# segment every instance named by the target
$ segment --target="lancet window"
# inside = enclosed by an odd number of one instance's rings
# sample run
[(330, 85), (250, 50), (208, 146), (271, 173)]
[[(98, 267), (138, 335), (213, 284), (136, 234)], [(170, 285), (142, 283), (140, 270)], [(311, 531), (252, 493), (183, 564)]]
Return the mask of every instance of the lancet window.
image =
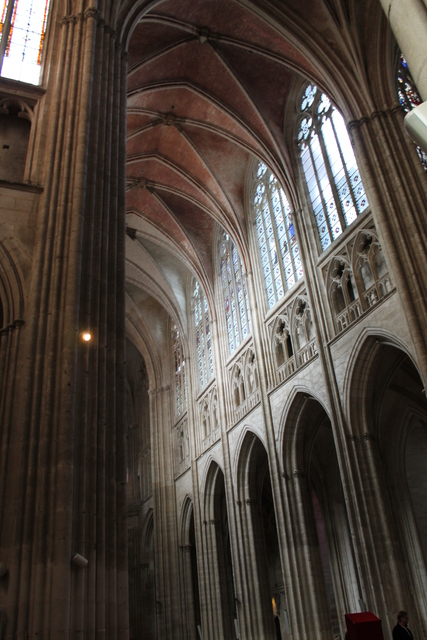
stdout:
[(305, 89), (301, 100), (298, 139), (299, 150), (307, 186), (317, 226), (322, 251), (326, 249), (368, 206), (368, 202), (352, 147), (343, 118), (326, 95), (321, 93), (315, 85), (309, 84)]
[(224, 232), (221, 244), (221, 259), (220, 266), (222, 286), (226, 317), (229, 346), (231, 354), (240, 345), (251, 332), (251, 322), (246, 284), (241, 259), (231, 238)]
[[(416, 88), (415, 84), (410, 75), (406, 59), (401, 54), (397, 77), (397, 88), (400, 105), (402, 106), (406, 114), (421, 104), (421, 99)], [(417, 145), (417, 152), (423, 165), (425, 170), (427, 171), (427, 154)]]
[(211, 339), (209, 310), (207, 300), (202, 289), (196, 280), (193, 296), (194, 310), (195, 333), (197, 352), (197, 356), (200, 388), (204, 387), (214, 375), (213, 364)]
[(49, 6), (50, 0), (0, 0), (0, 60), (1, 76), (33, 84), (38, 84), (40, 80), (41, 65), (44, 46)]
[(261, 261), (267, 295), (269, 309), (302, 277), (303, 272), (291, 209), (287, 199), (276, 178), (263, 162), (259, 162), (256, 172), (253, 202), (258, 243), (261, 256)]
[(186, 379), (185, 362), (183, 350), (179, 331), (175, 324), (173, 332), (174, 368), (175, 366), (175, 383), (176, 405), (176, 412), (178, 417), (182, 415), (187, 408), (187, 400)]

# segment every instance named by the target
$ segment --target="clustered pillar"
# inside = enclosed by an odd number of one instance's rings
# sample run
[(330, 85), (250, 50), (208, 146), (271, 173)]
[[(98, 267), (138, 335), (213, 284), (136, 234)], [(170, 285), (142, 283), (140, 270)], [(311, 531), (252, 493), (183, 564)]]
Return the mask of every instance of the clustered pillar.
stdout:
[[(7, 438), (7, 456), (2, 446), (2, 548), (7, 558), (8, 570), (3, 625), (6, 638), (50, 637), (60, 640), (79, 634), (89, 637), (128, 638), (126, 530), (122, 511), (125, 503), (124, 330), (124, 227), (125, 105), (126, 61), (115, 34), (96, 7), (85, 9), (83, 3), (75, 3), (76, 13), (63, 19), (59, 28), (58, 5), (53, 10), (51, 37), (57, 39), (60, 52), (56, 69), (52, 68), (43, 107), (42, 135), (36, 143), (43, 174), (30, 177), (42, 184), (44, 191), (40, 200), (32, 277), (17, 363), (13, 341), (6, 348), (4, 364), (18, 370), (18, 380), (13, 396), (13, 415)], [(91, 340), (85, 344), (80, 337), (84, 330), (91, 334)], [(71, 562), (77, 552), (79, 562)]]

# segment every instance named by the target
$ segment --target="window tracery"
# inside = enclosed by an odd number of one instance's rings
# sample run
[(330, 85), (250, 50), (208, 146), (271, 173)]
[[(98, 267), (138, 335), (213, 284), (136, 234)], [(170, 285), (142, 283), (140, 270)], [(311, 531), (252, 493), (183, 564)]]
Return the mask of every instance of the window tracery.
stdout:
[(221, 253), (220, 270), (226, 317), (229, 346), (231, 354), (240, 345), (251, 332), (251, 322), (246, 284), (241, 259), (231, 238), (224, 231), (221, 244)]
[(330, 282), (329, 297), (339, 333), (348, 326), (362, 314), (360, 302), (355, 285), (351, 265), (346, 256), (340, 255), (334, 257), (330, 265), (330, 271), (329, 276)]
[(311, 360), (317, 353), (314, 326), (306, 292), (304, 289), (284, 307), (270, 324), (271, 346), (275, 357), (276, 383), (282, 382), (303, 365)]
[(341, 332), (393, 290), (385, 259), (377, 234), (373, 228), (364, 228), (340, 250), (339, 254), (332, 257), (327, 267), (327, 279), (328, 295), (337, 333)]
[(179, 330), (175, 324), (173, 331), (173, 345), (174, 357), (175, 379), (176, 411), (177, 416), (180, 417), (187, 408), (187, 400), (186, 379), (185, 362)]
[(358, 235), (355, 242), (353, 254), (353, 267), (357, 286), (361, 295), (363, 310), (368, 309), (385, 296), (391, 289), (391, 283), (383, 251), (377, 235), (372, 229), (364, 229)]
[(258, 369), (255, 354), (252, 347), (250, 345), (247, 350), (242, 354), (232, 367), (230, 376), (231, 388), (231, 394), (234, 412), (235, 421), (239, 420), (259, 402), (260, 398)]
[(44, 45), (50, 0), (0, 0), (0, 58), (1, 76), (33, 84), (38, 84), (40, 80), (41, 63)]
[(199, 380), (200, 388), (203, 388), (210, 381), (214, 374), (211, 339), (209, 310), (207, 300), (202, 289), (196, 280), (193, 294), (195, 333), (197, 352), (197, 357), (199, 376)]
[(274, 175), (263, 162), (258, 162), (254, 182), (254, 191), (253, 202), (258, 244), (261, 257), (261, 263), (267, 295), (269, 309), (304, 275), (290, 206), (285, 194)]
[(368, 202), (348, 133), (343, 118), (326, 95), (321, 93), (315, 85), (310, 84), (306, 86), (301, 100), (298, 136), (298, 143), (301, 161), (317, 227), (322, 251), (326, 249), (368, 206)]
[(199, 402), (199, 410), (201, 429), (198, 439), (199, 452), (203, 451), (215, 441), (219, 438), (219, 430), (220, 424), (219, 415), (218, 396), (216, 387), (214, 385)]
[(190, 448), (188, 428), (188, 420), (184, 417), (175, 427), (174, 441), (175, 459), (175, 477), (190, 467)]
[(285, 313), (278, 315), (275, 322), (273, 332), (273, 347), (275, 355), (275, 360), (276, 368), (280, 367), (294, 356), (290, 328), (289, 319), (285, 311)]
[(302, 295), (296, 298), (293, 308), (293, 331), (295, 348), (298, 360), (297, 365), (300, 366), (309, 360), (316, 353), (314, 345), (314, 328), (309, 304), (306, 296)]
[[(421, 100), (414, 82), (410, 74), (406, 60), (403, 55), (401, 55), (397, 75), (397, 90), (400, 104), (403, 108), (406, 114), (421, 104)], [(426, 172), (427, 170), (427, 154), (417, 145), (417, 152)]]
[(246, 400), (245, 385), (244, 376), (242, 368), (237, 364), (236, 364), (233, 371), (232, 378), (232, 390), (233, 394), (234, 408), (236, 409)]

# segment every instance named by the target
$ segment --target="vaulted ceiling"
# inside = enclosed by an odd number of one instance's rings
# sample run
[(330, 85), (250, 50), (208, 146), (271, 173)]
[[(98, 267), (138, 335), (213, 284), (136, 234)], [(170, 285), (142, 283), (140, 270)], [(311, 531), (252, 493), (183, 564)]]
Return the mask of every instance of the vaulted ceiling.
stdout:
[(322, 42), (334, 42), (325, 59), (335, 58), (335, 65), (343, 63), (342, 56), (334, 48), (344, 37), (339, 21), (357, 25), (357, 16), (344, 15), (341, 1), (281, 2), (289, 17), (279, 21), (257, 10), (254, 4), (237, 0), (168, 0), (156, 3), (141, 16), (130, 41), (128, 73), (127, 162), (127, 275), (129, 284), (128, 291), (136, 310), (135, 292), (139, 287), (155, 299), (185, 329), (185, 289), (191, 275), (196, 275), (210, 298), (212, 293), (215, 263), (212, 255), (213, 243), (220, 226), (230, 233), (246, 259), (247, 223), (244, 207), (245, 183), (252, 158), (261, 158), (282, 175), (292, 176), (290, 157), (284, 142), (283, 125), (288, 96), (304, 77), (314, 79), (322, 85), (327, 62), (318, 63)]

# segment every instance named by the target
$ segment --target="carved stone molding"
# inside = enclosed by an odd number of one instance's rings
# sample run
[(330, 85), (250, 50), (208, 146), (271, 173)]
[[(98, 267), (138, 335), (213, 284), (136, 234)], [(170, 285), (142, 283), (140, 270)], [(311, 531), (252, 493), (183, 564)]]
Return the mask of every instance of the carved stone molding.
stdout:
[(82, 13), (75, 15), (64, 16), (61, 21), (61, 25), (67, 25), (71, 24), (75, 25), (77, 22), (86, 21), (93, 19), (97, 22), (99, 26), (109, 29), (113, 32), (115, 31), (106, 25), (104, 20), (101, 19), (99, 10), (94, 7), (90, 7)]
[(20, 319), (16, 319), (4, 327), (0, 329), (0, 335), (6, 335), (11, 332), (15, 330), (15, 329), (24, 325), (25, 324), (24, 320)]
[(76, 15), (78, 16), (66, 16), (62, 19), (61, 24), (62, 26), (69, 25), (75, 25), (81, 18), (81, 14)]
[(209, 41), (210, 33), (208, 28), (204, 27), (198, 30), (198, 39), (200, 44), (204, 44), (208, 42)]
[(166, 386), (158, 388), (153, 389), (149, 389), (147, 393), (150, 395), (156, 395), (161, 393), (165, 391), (169, 391), (171, 387), (169, 386), (171, 385), (166, 385)]
[(137, 230), (128, 226), (126, 226), (126, 233), (130, 238), (131, 240), (135, 240), (136, 238)]
[(90, 19), (94, 19), (98, 22), (100, 19), (100, 14), (99, 10), (94, 7), (89, 7), (91, 8), (86, 9), (83, 15), (83, 20), (86, 21)]
[(105, 33), (111, 37), (111, 38), (115, 39), (117, 38), (117, 34), (116, 30), (112, 29), (109, 25), (105, 24), (104, 25), (104, 29)]
[(300, 470), (294, 470), (293, 473), (293, 477), (297, 479), (301, 479), (305, 477), (305, 472)]
[(359, 119), (353, 120), (347, 123), (347, 127), (351, 132), (351, 130), (360, 128), (361, 126), (369, 123), (377, 119), (387, 118), (395, 115), (399, 113), (403, 113), (404, 111), (402, 105), (398, 104), (389, 109), (385, 110), (379, 110), (372, 112), (369, 116), (365, 116)]

